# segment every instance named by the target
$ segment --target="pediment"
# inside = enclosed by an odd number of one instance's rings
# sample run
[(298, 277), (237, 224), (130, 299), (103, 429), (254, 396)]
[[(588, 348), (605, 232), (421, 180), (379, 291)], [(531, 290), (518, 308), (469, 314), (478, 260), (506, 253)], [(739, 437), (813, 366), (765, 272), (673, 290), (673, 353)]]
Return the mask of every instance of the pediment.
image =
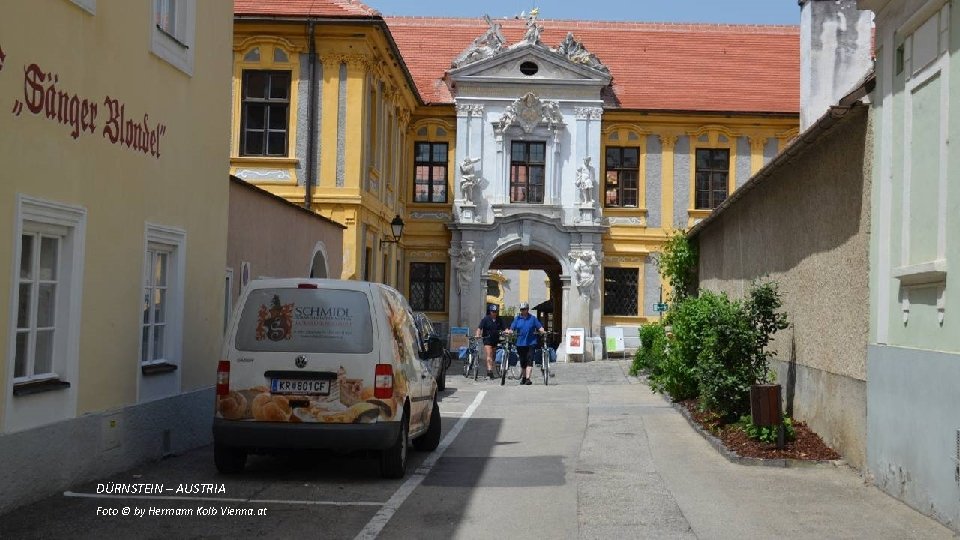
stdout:
[[(520, 43), (503, 52), (474, 62), (464, 66), (452, 69), (448, 73), (449, 77), (456, 82), (467, 81), (478, 82), (559, 83), (586, 84), (603, 86), (609, 84), (611, 78), (609, 74), (584, 64), (575, 62), (563, 54), (536, 43)], [(536, 73), (530, 73), (530, 66), (536, 66)], [(523, 71), (521, 65), (527, 70)]]

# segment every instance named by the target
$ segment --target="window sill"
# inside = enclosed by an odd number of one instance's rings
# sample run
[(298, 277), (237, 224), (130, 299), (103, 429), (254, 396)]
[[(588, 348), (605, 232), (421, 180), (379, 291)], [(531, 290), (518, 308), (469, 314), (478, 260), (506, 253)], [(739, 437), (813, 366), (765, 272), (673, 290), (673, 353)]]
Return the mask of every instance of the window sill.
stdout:
[(13, 386), (13, 395), (16, 397), (67, 389), (71, 387), (71, 383), (56, 378), (49, 379), (16, 383)]
[(421, 201), (417, 202), (412, 202), (407, 205), (407, 210), (411, 211), (419, 209), (431, 210), (435, 210), (439, 207), (446, 206), (448, 207), (452, 205), (448, 202), (426, 202)]
[(142, 375), (147, 376), (151, 376), (164, 374), (173, 372), (178, 369), (178, 365), (167, 362), (142, 365), (141, 370)]
[(900, 281), (901, 285), (906, 286), (931, 285), (946, 283), (947, 267), (945, 258), (936, 260), (908, 266), (904, 266), (893, 269), (892, 276)]
[(285, 166), (295, 167), (299, 166), (299, 159), (287, 157), (253, 156), (231, 156), (231, 164), (240, 164), (248, 166), (253, 166), (260, 165), (272, 167)]
[(181, 48), (185, 50), (190, 47), (185, 43), (159, 25), (155, 25), (158, 32), (173, 42)]
[(643, 207), (632, 207), (610, 206), (604, 206), (603, 210), (606, 215), (613, 216), (625, 216), (646, 215), (648, 211)]

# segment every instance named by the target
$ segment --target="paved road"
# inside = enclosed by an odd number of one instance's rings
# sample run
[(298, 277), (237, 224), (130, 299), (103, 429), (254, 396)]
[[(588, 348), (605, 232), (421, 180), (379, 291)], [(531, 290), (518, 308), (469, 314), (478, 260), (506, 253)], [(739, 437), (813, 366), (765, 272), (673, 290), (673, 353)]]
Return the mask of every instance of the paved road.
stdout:
[[(386, 482), (378, 477), (375, 459), (355, 456), (315, 455), (252, 458), (243, 477), (225, 477), (214, 472), (210, 447), (198, 450), (97, 482), (158, 482), (167, 486), (202, 483), (225, 484), (225, 494), (186, 495), (187, 499), (100, 499), (59, 495), (0, 517), (0, 538), (246, 538), (250, 537), (317, 538), (534, 538), (953, 538), (947, 529), (867, 485), (851, 469), (832, 467), (781, 469), (735, 465), (724, 460), (667, 404), (637, 380), (624, 375), (625, 363), (609, 361), (586, 364), (560, 364), (556, 385), (520, 387), (450, 376), (441, 402), (445, 439), (436, 453), (415, 453), (407, 479)], [(253, 510), (254, 516), (97, 516), (98, 508), (120, 511), (124, 508), (167, 511), (204, 508)], [(95, 493), (96, 483), (74, 487), (79, 494)]]

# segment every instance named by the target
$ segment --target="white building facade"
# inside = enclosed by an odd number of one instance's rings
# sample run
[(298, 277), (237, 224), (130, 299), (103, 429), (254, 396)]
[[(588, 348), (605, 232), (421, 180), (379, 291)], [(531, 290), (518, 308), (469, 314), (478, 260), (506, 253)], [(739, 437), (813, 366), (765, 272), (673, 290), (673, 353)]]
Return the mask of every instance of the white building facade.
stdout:
[(476, 314), (484, 312), (487, 279), (492, 269), (542, 269), (549, 275), (551, 298), (558, 299), (555, 311), (564, 328), (584, 328), (586, 337), (585, 360), (601, 357), (600, 326), (599, 261), (603, 260), (602, 236), (608, 227), (602, 224), (597, 183), (602, 158), (601, 145), (602, 89), (611, 83), (607, 68), (570, 36), (556, 49), (541, 44), (536, 19), (530, 19), (525, 37), (518, 43), (507, 47), (496, 23), (454, 62), (447, 76), (454, 93), (457, 115), (456, 175), (451, 247), (450, 326), (476, 326)]

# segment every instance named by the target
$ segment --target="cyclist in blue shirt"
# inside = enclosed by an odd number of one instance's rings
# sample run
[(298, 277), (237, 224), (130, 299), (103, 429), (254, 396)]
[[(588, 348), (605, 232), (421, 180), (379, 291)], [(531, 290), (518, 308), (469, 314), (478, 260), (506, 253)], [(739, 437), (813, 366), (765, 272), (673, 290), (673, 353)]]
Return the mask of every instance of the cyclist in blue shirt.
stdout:
[(516, 347), (522, 371), (521, 385), (533, 385), (530, 379), (533, 363), (532, 350), (537, 343), (537, 338), (536, 333), (544, 333), (545, 331), (542, 325), (538, 319), (530, 314), (529, 309), (529, 303), (523, 302), (519, 305), (520, 315), (515, 318), (511, 324), (510, 332), (515, 332), (517, 336)]

